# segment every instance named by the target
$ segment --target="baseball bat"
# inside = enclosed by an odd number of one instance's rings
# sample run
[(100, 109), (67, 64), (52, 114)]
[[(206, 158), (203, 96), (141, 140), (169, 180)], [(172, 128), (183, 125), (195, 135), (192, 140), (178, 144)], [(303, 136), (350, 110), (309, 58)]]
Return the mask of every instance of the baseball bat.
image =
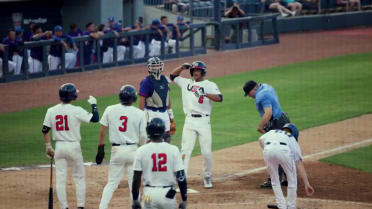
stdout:
[(53, 209), (53, 181), (52, 183), (53, 175), (53, 162), (54, 158), (51, 158), (50, 171), (50, 181), (49, 196), (49, 200), (48, 209)]

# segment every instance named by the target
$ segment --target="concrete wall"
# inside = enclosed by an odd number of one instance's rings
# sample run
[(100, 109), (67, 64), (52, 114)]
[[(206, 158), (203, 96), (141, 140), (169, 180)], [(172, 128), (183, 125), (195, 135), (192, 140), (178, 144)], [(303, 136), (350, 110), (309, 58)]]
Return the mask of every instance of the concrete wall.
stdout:
[(108, 16), (109, 17), (114, 16), (116, 22), (120, 20), (123, 21), (123, 0), (100, 0), (101, 12), (100, 23), (107, 23)]
[(84, 32), (85, 28), (85, 24), (89, 22), (97, 23), (101, 23), (101, 13), (100, 9), (102, 0), (64, 0), (63, 2), (62, 11), (62, 15), (64, 31), (67, 32), (69, 29), (69, 25), (73, 23), (77, 24)]

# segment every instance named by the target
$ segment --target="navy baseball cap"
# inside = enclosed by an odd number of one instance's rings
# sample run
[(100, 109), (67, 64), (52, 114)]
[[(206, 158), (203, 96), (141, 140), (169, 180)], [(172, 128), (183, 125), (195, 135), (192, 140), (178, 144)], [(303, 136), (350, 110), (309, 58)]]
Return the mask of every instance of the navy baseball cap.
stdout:
[(158, 19), (153, 19), (152, 21), (152, 25), (159, 25), (160, 24), (160, 20)]
[(115, 21), (114, 16), (112, 16), (108, 18), (108, 22), (114, 22)]
[(57, 32), (58, 31), (62, 31), (62, 27), (59, 25), (58, 25), (54, 27), (54, 31)]
[(181, 21), (184, 20), (184, 17), (181, 15), (180, 14), (177, 18), (177, 21)]
[(15, 32), (18, 33), (22, 33), (23, 31), (22, 27), (18, 26), (16, 27), (15, 28)]
[(251, 80), (249, 81), (247, 81), (244, 86), (243, 89), (243, 90), (245, 93), (245, 95), (243, 96), (247, 96), (252, 89), (256, 86), (257, 86), (257, 83), (255, 81)]

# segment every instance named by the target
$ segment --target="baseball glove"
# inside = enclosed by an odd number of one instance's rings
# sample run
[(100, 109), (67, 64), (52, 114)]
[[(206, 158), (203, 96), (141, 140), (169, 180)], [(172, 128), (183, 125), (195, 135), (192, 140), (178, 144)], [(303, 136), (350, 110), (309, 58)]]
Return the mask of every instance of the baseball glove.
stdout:
[(174, 121), (175, 120), (172, 120), (170, 126), (170, 134), (173, 135), (176, 133), (176, 125)]

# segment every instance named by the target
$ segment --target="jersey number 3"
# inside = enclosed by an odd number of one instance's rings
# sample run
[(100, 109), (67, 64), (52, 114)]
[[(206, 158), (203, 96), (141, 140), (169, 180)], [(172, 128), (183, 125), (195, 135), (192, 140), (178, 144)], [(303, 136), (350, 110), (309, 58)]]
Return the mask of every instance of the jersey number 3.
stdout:
[(155, 172), (166, 172), (167, 170), (167, 165), (166, 167), (167, 159), (167, 155), (164, 153), (157, 153), (159, 154), (153, 153), (151, 156), (151, 157), (153, 161), (153, 166), (152, 171)]
[(62, 116), (64, 115), (56, 115), (56, 130), (59, 131), (69, 131), (68, 120), (68, 116), (66, 115)]
[(122, 126), (119, 126), (119, 131), (121, 132), (125, 132), (127, 131), (127, 127), (128, 117), (126, 116), (121, 116), (120, 119), (120, 121), (124, 121), (122, 122)]

